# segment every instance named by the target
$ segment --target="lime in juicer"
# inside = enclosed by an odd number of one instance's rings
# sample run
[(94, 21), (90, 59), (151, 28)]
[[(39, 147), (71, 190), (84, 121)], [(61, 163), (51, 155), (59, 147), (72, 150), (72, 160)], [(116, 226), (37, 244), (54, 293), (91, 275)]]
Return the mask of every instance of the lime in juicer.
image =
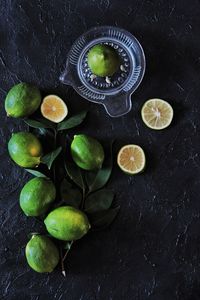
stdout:
[[(63, 73), (61, 74), (60, 79), (64, 84), (72, 86), (77, 92), (81, 96), (90, 101), (95, 103), (102, 104), (105, 108), (107, 113), (112, 117), (118, 117), (130, 112), (132, 105), (131, 98), (131, 94), (137, 89), (143, 78), (145, 70), (145, 58), (143, 50), (137, 39), (127, 31), (116, 27), (106, 26), (102, 26), (98, 27), (94, 27), (82, 35), (75, 41), (70, 50), (67, 58), (66, 67)], [(110, 78), (95, 77), (92, 73), (87, 62), (87, 55), (90, 49), (97, 44), (103, 44), (111, 46), (117, 51), (121, 61), (119, 70)]]

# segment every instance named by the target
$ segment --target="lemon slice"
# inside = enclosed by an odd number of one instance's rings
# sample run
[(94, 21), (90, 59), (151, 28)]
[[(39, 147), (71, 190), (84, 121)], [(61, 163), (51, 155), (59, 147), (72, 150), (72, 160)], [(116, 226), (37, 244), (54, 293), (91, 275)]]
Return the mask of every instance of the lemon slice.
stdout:
[(141, 112), (142, 118), (144, 122), (147, 126), (148, 127), (152, 129), (159, 130), (163, 129), (169, 126), (173, 118), (173, 110), (170, 104), (164, 100), (155, 98), (156, 99), (151, 99), (145, 102), (142, 108)]
[(66, 117), (68, 113), (68, 109), (65, 103), (61, 98), (56, 95), (47, 95), (43, 100), (41, 106), (41, 112), (43, 116), (44, 117), (49, 120), (53, 122), (58, 123), (62, 121)]
[(125, 172), (131, 175), (133, 175), (142, 172), (145, 166), (146, 161), (145, 154), (143, 150), (140, 146), (131, 144), (130, 145), (126, 145), (121, 148), (118, 154), (117, 159), (118, 166)]

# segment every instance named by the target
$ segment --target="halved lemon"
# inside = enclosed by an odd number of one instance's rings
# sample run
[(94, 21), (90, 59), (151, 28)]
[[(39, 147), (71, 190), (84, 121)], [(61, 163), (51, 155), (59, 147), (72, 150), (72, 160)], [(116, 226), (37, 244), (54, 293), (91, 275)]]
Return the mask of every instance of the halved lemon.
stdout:
[(142, 119), (147, 126), (148, 127), (152, 129), (159, 130), (163, 129), (169, 126), (173, 118), (173, 110), (170, 104), (167, 102), (161, 99), (155, 98), (156, 99), (151, 99), (145, 102), (143, 106), (141, 111)]
[(145, 154), (143, 150), (140, 146), (132, 144), (128, 145), (126, 145), (121, 148), (118, 154), (117, 159), (118, 166), (126, 173), (130, 174), (131, 175), (137, 174), (143, 171), (145, 166), (146, 161)]
[(66, 117), (68, 113), (68, 109), (65, 103), (61, 98), (56, 95), (47, 95), (43, 100), (41, 106), (41, 112), (43, 116), (44, 117), (49, 120), (53, 122), (58, 123), (62, 121)]

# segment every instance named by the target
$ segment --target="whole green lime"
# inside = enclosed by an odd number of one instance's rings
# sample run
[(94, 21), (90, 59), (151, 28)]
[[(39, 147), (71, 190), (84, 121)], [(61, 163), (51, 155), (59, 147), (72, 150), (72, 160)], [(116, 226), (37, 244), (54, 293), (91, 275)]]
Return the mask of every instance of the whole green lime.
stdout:
[(118, 54), (114, 48), (110, 46), (101, 44), (97, 44), (91, 48), (88, 54), (88, 63), (90, 70), (91, 68), (92, 73), (100, 77), (111, 76), (116, 72), (119, 67), (120, 63), (119, 55)]
[(35, 167), (39, 165), (41, 156), (42, 154), (42, 147), (40, 141), (32, 134), (28, 132), (17, 132), (19, 133), (14, 133), (9, 141), (8, 146), (8, 150), (11, 157), (15, 163), (22, 167)]
[(5, 100), (5, 109), (7, 113), (8, 116), (11, 116), (16, 118), (19, 117), (24, 117), (29, 115), (33, 113), (37, 110), (40, 105), (41, 101), (41, 96), (40, 92), (38, 88), (30, 84), (26, 83), (20, 83), (18, 84), (13, 86), (8, 93)]
[(48, 232), (55, 238), (61, 240), (69, 241), (76, 240), (81, 238), (87, 233), (90, 228), (91, 227), (87, 217), (83, 212), (73, 207), (69, 206), (65, 206), (57, 208), (56, 209), (49, 213), (49, 214), (44, 221), (45, 224)]
[(102, 164), (104, 160), (104, 150), (101, 144), (95, 139), (86, 135), (82, 134), (78, 135), (75, 135), (71, 145), (71, 151), (72, 157), (75, 163), (81, 168), (87, 170), (92, 170), (101, 168)]
[(59, 261), (59, 252), (57, 248), (53, 242), (47, 237), (42, 235), (33, 235), (30, 241), (27, 243), (25, 251), (26, 258), (28, 263), (31, 268), (37, 272), (41, 273), (48, 272), (52, 272), (57, 265)]
[(21, 191), (20, 196), (20, 206), (24, 213), (28, 216), (39, 216), (45, 214), (48, 209), (51, 203), (55, 200), (56, 194), (56, 190), (54, 185), (52, 181), (48, 179), (39, 177), (36, 177), (27, 182)]

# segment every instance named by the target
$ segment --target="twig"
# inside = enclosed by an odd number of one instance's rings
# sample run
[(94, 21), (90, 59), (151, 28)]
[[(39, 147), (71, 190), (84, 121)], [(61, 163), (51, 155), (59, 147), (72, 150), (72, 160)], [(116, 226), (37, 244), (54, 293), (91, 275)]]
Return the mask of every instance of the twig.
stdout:
[(65, 254), (62, 259), (63, 262), (63, 264), (70, 250), (72, 245), (73, 245), (74, 241), (71, 241), (71, 243), (69, 249), (66, 250)]
[(82, 178), (82, 199), (80, 207), (81, 210), (83, 210), (85, 205), (86, 191), (84, 179), (83, 175), (81, 172)]
[(66, 277), (66, 271), (65, 270), (63, 258), (62, 259), (63, 253), (62, 248), (60, 244), (60, 256), (61, 260), (60, 258), (61, 264), (62, 275), (65, 277)]
[(65, 278), (66, 277), (66, 273), (64, 263), (65, 259), (66, 259), (69, 252), (73, 243), (75, 242), (73, 241), (72, 240), (68, 249), (67, 249), (63, 257), (63, 252), (61, 244), (60, 247), (60, 258), (61, 266), (62, 274)]
[[(57, 143), (57, 132), (55, 128), (54, 130), (54, 151), (56, 149)], [(56, 167), (55, 162), (54, 160), (53, 169), (53, 175), (55, 186), (56, 184)]]
[(81, 209), (82, 211), (84, 209), (85, 201), (85, 187), (83, 187), (82, 190), (82, 196)]

